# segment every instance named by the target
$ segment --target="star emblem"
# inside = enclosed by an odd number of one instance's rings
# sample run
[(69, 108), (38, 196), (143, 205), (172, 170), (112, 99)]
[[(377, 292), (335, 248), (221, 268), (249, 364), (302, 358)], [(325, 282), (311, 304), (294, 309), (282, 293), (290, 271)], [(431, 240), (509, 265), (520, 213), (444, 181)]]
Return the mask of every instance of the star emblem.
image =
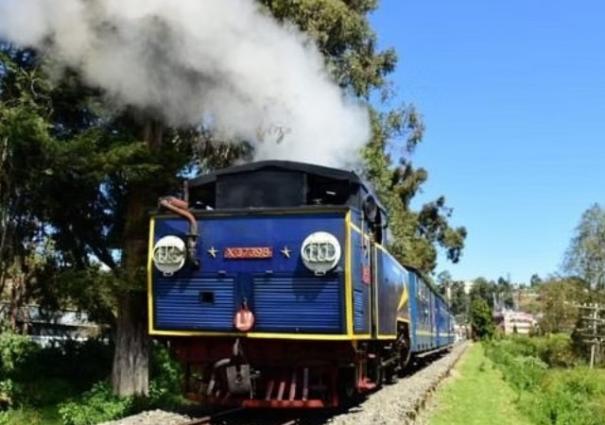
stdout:
[(215, 246), (211, 246), (209, 250), (208, 248), (208, 253), (212, 258), (216, 258), (217, 254), (218, 251), (213, 247)]
[(291, 254), (291, 252), (287, 246), (283, 246), (285, 247), (280, 251), (284, 256), (286, 258), (290, 258)]

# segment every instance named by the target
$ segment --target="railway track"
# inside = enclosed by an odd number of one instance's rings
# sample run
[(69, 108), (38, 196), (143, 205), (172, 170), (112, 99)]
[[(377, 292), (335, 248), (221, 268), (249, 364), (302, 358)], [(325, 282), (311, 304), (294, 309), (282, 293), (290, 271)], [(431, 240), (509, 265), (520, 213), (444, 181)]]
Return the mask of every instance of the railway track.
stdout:
[(316, 424), (323, 423), (327, 420), (330, 415), (324, 413), (319, 415), (315, 412), (295, 412), (279, 411), (281, 412), (269, 411), (249, 410), (242, 408), (235, 408), (221, 411), (214, 414), (196, 418), (177, 425), (252, 425), (261, 423), (264, 425), (300, 425), (312, 423)]
[(190, 420), (178, 425), (204, 425), (216, 423), (217, 420), (231, 416), (241, 412), (245, 409), (241, 407), (236, 408), (223, 410), (218, 412), (214, 414), (201, 417)]

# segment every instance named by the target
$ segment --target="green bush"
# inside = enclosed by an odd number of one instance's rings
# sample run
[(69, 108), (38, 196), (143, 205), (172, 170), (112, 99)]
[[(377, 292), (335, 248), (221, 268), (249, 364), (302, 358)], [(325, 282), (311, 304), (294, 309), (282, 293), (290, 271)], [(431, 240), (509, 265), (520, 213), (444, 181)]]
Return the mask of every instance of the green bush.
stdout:
[(0, 373), (4, 376), (17, 377), (27, 370), (27, 366), (31, 361), (36, 352), (40, 350), (39, 346), (26, 336), (14, 334), (9, 332), (2, 332), (0, 335)]
[(30, 375), (28, 366), (33, 363), (33, 359), (40, 348), (26, 336), (19, 335), (7, 332), (0, 333), (0, 404), (4, 406), (11, 406), (16, 404), (22, 394), (26, 394), (21, 382), (28, 382)]
[(565, 334), (554, 334), (540, 338), (529, 338), (530, 340), (535, 342), (537, 355), (546, 363), (552, 367), (564, 367), (562, 368), (572, 367), (578, 364), (579, 360), (576, 356), (571, 338)]
[(91, 339), (82, 342), (71, 340), (61, 341), (39, 351), (36, 356), (36, 364), (43, 369), (36, 372), (37, 376), (43, 376), (47, 378), (62, 378), (68, 381), (80, 392), (90, 388), (92, 384), (106, 378), (110, 374), (113, 354), (113, 346), (101, 340)]
[(563, 334), (553, 334), (543, 337), (538, 337), (516, 336), (492, 341), (485, 344), (489, 355), (499, 355), (499, 353), (506, 353), (513, 356), (532, 356), (538, 358), (550, 367), (573, 367), (581, 361), (575, 355), (571, 338), (567, 335)]
[(161, 345), (155, 345), (152, 352), (150, 374), (150, 393), (147, 401), (150, 407), (167, 408), (171, 408), (179, 405), (183, 403), (182, 393), (183, 373), (181, 365), (171, 356), (169, 350), (165, 347)]
[(65, 425), (87, 425), (115, 419), (144, 410), (156, 408), (174, 408), (181, 405), (184, 401), (181, 395), (182, 371), (180, 366), (170, 355), (168, 349), (160, 345), (155, 345), (152, 350), (150, 376), (150, 391), (148, 397), (131, 397), (121, 398), (113, 395), (110, 385), (106, 382), (99, 382), (90, 390), (79, 397), (61, 405), (59, 411)]
[(595, 373), (595, 371), (584, 368), (565, 370), (554, 370), (549, 373), (535, 392), (521, 404), (522, 408), (534, 422), (540, 425), (605, 425), (605, 414), (603, 402), (605, 398), (605, 377), (602, 372)]
[(68, 340), (55, 343), (48, 347), (40, 347), (28, 337), (4, 331), (0, 336), (0, 405), (5, 407), (26, 405), (33, 406), (55, 405), (91, 387), (93, 383), (106, 378), (110, 371), (113, 348), (108, 344), (99, 340), (90, 340), (83, 342)]
[[(142, 410), (153, 408), (172, 408), (184, 403), (181, 394), (182, 372), (179, 364), (171, 357), (167, 348), (158, 344), (153, 346), (150, 373), (150, 392), (148, 397), (122, 398), (113, 395), (110, 387), (105, 381), (110, 372), (113, 347), (103, 341), (95, 340), (80, 342), (69, 340), (54, 344), (49, 347), (40, 347), (25, 336), (2, 332), (0, 336), (0, 409), (12, 408), (8, 411), (0, 414), (0, 425), (19, 423), (38, 424), (35, 412), (23, 407), (60, 406), (60, 415), (65, 425), (85, 425), (118, 418)], [(24, 420), (26, 415), (31, 416), (32, 420)], [(78, 396), (85, 389), (90, 389)]]
[(64, 425), (92, 425), (126, 416), (133, 410), (133, 398), (121, 398), (113, 395), (110, 385), (104, 382), (101, 382), (94, 385), (91, 390), (87, 391), (76, 401), (70, 401), (59, 406), (59, 413)]
[(489, 341), (485, 343), (486, 353), (502, 372), (504, 377), (519, 394), (518, 404), (521, 410), (537, 425), (605, 425), (605, 370), (591, 370), (585, 367), (569, 367), (578, 363), (574, 356), (570, 338), (564, 335), (553, 335), (539, 338), (517, 337)]
[(21, 408), (0, 412), (0, 425), (44, 425), (44, 422), (40, 413), (35, 411)]

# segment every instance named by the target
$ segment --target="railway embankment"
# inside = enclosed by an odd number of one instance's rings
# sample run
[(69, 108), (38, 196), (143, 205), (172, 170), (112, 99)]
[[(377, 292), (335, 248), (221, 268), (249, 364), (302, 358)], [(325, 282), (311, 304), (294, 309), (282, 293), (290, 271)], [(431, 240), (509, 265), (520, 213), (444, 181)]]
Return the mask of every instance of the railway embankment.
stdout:
[(452, 371), (449, 377), (442, 382), (414, 425), (486, 425), (490, 424), (509, 425), (527, 425), (531, 423), (517, 408), (516, 403), (517, 395), (514, 390), (504, 379), (501, 372), (485, 354), (483, 344), (475, 343), (467, 351), (465, 355)]

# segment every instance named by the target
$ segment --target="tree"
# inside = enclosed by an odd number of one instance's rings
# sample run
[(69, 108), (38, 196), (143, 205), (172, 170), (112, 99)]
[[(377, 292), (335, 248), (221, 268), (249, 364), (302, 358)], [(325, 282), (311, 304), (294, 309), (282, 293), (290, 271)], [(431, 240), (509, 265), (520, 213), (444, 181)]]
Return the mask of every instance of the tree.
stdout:
[(553, 278), (544, 282), (540, 287), (539, 294), (542, 316), (538, 324), (544, 333), (572, 332), (579, 316), (577, 305), (589, 301), (590, 295), (584, 282), (576, 278)]
[(573, 274), (581, 278), (590, 283), (593, 288), (601, 289), (605, 289), (605, 211), (599, 204), (595, 204), (583, 213), (579, 224), (575, 230), (575, 234), (572, 239), (565, 255), (563, 267), (566, 272)]
[[(416, 169), (409, 160), (404, 158), (410, 156), (421, 141), (424, 128), (420, 116), (412, 106), (396, 108), (386, 113), (372, 111), (373, 138), (364, 150), (366, 166), (365, 173), (374, 186), (380, 199), (389, 212), (389, 225), (393, 238), (388, 241), (389, 249), (401, 263), (412, 266), (426, 273), (432, 272), (436, 266), (437, 247), (444, 249), (449, 260), (455, 263), (459, 261), (464, 245), (467, 230), (463, 227), (453, 228), (448, 221), (452, 214), (452, 209), (446, 206), (445, 197), (440, 197), (435, 201), (424, 204), (418, 212), (411, 209), (411, 201), (428, 177), (428, 172), (422, 168)], [(392, 152), (400, 153), (401, 157), (394, 159), (390, 156)]]
[(499, 307), (503, 307), (511, 309), (514, 307), (514, 299), (513, 288), (512, 284), (509, 280), (502, 277), (499, 277), (497, 281), (496, 294), (497, 299), (499, 304)]
[(451, 286), (453, 282), (452, 276), (449, 271), (445, 270), (436, 275), (436, 279), (440, 293), (447, 298), (451, 296)]
[(495, 303), (496, 297), (497, 292), (496, 285), (493, 281), (489, 281), (483, 277), (479, 277), (474, 280), (470, 292), (470, 297), (472, 301), (479, 298), (485, 301), (486, 304), (492, 309), (496, 307)]
[(441, 285), (447, 285), (452, 283), (453, 279), (450, 272), (448, 270), (444, 270), (437, 274), (437, 275), (436, 279), (440, 286)]
[(465, 292), (465, 286), (464, 282), (460, 281), (453, 281), (451, 287), (451, 308), (454, 315), (459, 316), (463, 316), (464, 320), (466, 320), (469, 311), (470, 301), (469, 295)]
[(47, 132), (47, 124), (32, 96), (32, 92), (41, 88), (38, 81), (32, 77), (32, 52), (26, 51), (15, 54), (13, 59), (0, 50), (0, 294), (5, 294), (7, 325), (14, 331), (18, 330), (17, 318), (21, 308), (31, 301), (41, 289), (36, 283), (45, 279), (53, 269), (53, 242), (48, 238), (43, 222), (37, 214), (43, 183), (48, 177), (47, 160), (47, 149), (52, 142)]
[(481, 298), (476, 298), (471, 301), (470, 317), (473, 334), (476, 338), (480, 339), (491, 338), (495, 332), (495, 327), (492, 316), (492, 312), (489, 306), (485, 300)]
[[(147, 390), (147, 344), (143, 277), (146, 252), (147, 210), (153, 206), (159, 195), (173, 191), (178, 185), (177, 175), (192, 159), (191, 143), (182, 142), (177, 131), (167, 132), (167, 143), (157, 147), (145, 121), (129, 111), (112, 115), (97, 106), (93, 114), (92, 104), (101, 102), (101, 94), (82, 85), (77, 74), (69, 72), (56, 84), (51, 84), (37, 60), (18, 61), (24, 53), (4, 48), (0, 116), (4, 117), (0, 134), (9, 146), (9, 167), (3, 167), (4, 185), (2, 211), (10, 211), (9, 226), (2, 226), (3, 233), (15, 237), (3, 239), (3, 258), (25, 266), (30, 264), (19, 259), (32, 257), (15, 251), (18, 247), (28, 247), (31, 252), (40, 253), (40, 237), (51, 238), (56, 252), (54, 265), (58, 271), (52, 279), (57, 284), (37, 302), (57, 305), (58, 298), (107, 316), (108, 310), (113, 310), (112, 322), (116, 327), (116, 354), (113, 378), (114, 387), (119, 395), (145, 394)], [(31, 297), (34, 292), (28, 274), (12, 272), (11, 282), (25, 288), (19, 292)], [(90, 291), (77, 286), (74, 282), (94, 288), (96, 284), (103, 284), (93, 299)], [(50, 287), (49, 275), (37, 289)], [(22, 305), (26, 296), (19, 296), (18, 300)], [(101, 265), (111, 272), (100, 272)], [(66, 273), (72, 281), (61, 276)]]
[(534, 288), (538, 286), (542, 283), (542, 280), (539, 275), (534, 273), (531, 277), (530, 280), (530, 285), (533, 289)]

